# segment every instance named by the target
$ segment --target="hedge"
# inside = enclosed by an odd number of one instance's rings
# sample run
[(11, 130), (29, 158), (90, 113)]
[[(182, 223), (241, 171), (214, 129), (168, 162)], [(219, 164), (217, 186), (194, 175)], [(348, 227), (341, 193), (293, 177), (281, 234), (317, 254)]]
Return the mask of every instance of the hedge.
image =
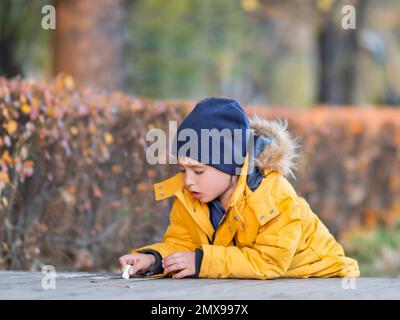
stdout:
[[(52, 81), (13, 79), (0, 78), (0, 269), (38, 269), (44, 264), (53, 264), (57, 269), (105, 271), (118, 268), (117, 258), (131, 248), (159, 240), (168, 222), (168, 201), (155, 202), (151, 185), (178, 172), (174, 165), (149, 165), (145, 159), (145, 152), (148, 145), (144, 135), (152, 128), (168, 129), (168, 120), (181, 121), (194, 105), (196, 101), (160, 101), (130, 96), (121, 92), (109, 92), (102, 90), (76, 87), (73, 79), (67, 75), (60, 75)], [(249, 115), (256, 114), (267, 118), (284, 117), (288, 119), (290, 132), (301, 139), (303, 151), (298, 167), (296, 180), (290, 180), (299, 194), (308, 200), (314, 212), (318, 214), (336, 236), (343, 238), (355, 230), (372, 229), (378, 224), (393, 224), (400, 214), (400, 110), (388, 108), (362, 108), (317, 106), (308, 112), (285, 108), (268, 108), (264, 106), (244, 106)]]

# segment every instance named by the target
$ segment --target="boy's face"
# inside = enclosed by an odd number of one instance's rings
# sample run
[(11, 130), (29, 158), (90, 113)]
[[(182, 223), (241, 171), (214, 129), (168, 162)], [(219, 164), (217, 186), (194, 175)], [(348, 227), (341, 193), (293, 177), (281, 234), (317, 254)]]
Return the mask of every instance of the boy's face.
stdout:
[(203, 164), (187, 157), (178, 157), (178, 166), (183, 173), (185, 186), (190, 190), (195, 198), (202, 202), (210, 202), (224, 193), (231, 185), (231, 177), (230, 175), (211, 166)]

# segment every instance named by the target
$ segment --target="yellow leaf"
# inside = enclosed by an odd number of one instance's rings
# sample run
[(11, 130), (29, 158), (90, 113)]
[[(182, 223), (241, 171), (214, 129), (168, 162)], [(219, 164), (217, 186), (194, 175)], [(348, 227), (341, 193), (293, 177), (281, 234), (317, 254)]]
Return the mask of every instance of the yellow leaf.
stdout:
[(77, 135), (79, 132), (78, 128), (74, 126), (73, 125), (70, 129), (70, 131), (73, 135)]
[(2, 110), (2, 113), (4, 117), (4, 118), (8, 120), (10, 117), (8, 110), (5, 108)]
[(7, 172), (5, 171), (0, 171), (0, 181), (7, 182), (9, 182), (9, 177)]
[(19, 99), (21, 103), (22, 104), (26, 103), (26, 98), (24, 96), (20, 96), (20, 99)]
[(113, 141), (113, 137), (110, 133), (106, 133), (105, 132), (104, 137), (106, 144), (111, 144)]
[(2, 246), (4, 251), (7, 252), (9, 249), (9, 247), (7, 243), (6, 242), (2, 242)]
[(8, 207), (8, 201), (6, 197), (2, 196), (1, 200), (3, 207), (6, 207), (4, 208)]
[(8, 152), (9, 151), (5, 151), (2, 156), (2, 160), (3, 160), (10, 165), (14, 164), (13, 163), (13, 159), (10, 156)]
[(31, 100), (32, 107), (33, 106), (38, 106), (39, 104), (39, 99), (37, 97), (33, 97)]
[(55, 115), (55, 108), (53, 107), (49, 107), (45, 110), (47, 111), (45, 112), (48, 117), (54, 117)]
[(323, 12), (327, 12), (330, 11), (334, 3), (334, 0), (318, 0), (316, 4), (318, 9)]
[(242, 7), (245, 11), (252, 12), (256, 10), (258, 8), (259, 4), (257, 0), (242, 0), (241, 3)]
[(65, 88), (66, 88), (70, 90), (74, 89), (75, 85), (74, 79), (70, 76), (65, 76), (63, 80), (63, 81)]
[(18, 126), (16, 121), (12, 120), (8, 122), (5, 126), (5, 127), (7, 131), (10, 135), (14, 133), (17, 129)]
[(31, 109), (31, 107), (27, 104), (23, 104), (21, 107), (22, 112), (27, 114), (30, 113)]
[(93, 134), (97, 134), (97, 130), (96, 126), (91, 123), (90, 123), (88, 128), (90, 133)]

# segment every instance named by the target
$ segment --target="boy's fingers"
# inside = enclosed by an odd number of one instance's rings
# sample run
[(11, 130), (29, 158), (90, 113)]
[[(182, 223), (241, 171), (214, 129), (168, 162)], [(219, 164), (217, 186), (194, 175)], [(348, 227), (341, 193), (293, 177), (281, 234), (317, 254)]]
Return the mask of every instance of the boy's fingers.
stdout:
[(163, 262), (164, 266), (165, 267), (163, 268), (168, 267), (174, 264), (179, 263), (184, 263), (184, 259), (181, 257), (173, 257), (169, 258), (165, 258)]
[(175, 264), (179, 262), (174, 260), (169, 260), (165, 262), (164, 263), (164, 269), (167, 268), (169, 268)]
[(179, 270), (184, 270), (186, 268), (184, 264), (179, 262), (174, 264), (173, 264), (166, 268), (165, 271), (169, 272)]
[(177, 252), (173, 253), (169, 255), (164, 259), (167, 259), (176, 258), (182, 256), (182, 252)]
[(130, 275), (130, 276), (135, 274), (139, 271), (140, 271), (143, 266), (141, 265), (143, 264), (134, 264), (129, 270), (128, 274)]
[(177, 273), (172, 276), (175, 279), (181, 279), (185, 277), (190, 275), (189, 269), (185, 269)]
[(166, 268), (173, 264), (174, 263), (173, 259), (164, 259), (162, 263), (164, 268)]
[(123, 272), (127, 264), (126, 259), (125, 261), (125, 256), (123, 256), (119, 258), (119, 261), (121, 266), (120, 270), (121, 268), (121, 272)]
[(176, 252), (171, 255), (174, 257), (178, 257), (182, 255), (182, 252)]

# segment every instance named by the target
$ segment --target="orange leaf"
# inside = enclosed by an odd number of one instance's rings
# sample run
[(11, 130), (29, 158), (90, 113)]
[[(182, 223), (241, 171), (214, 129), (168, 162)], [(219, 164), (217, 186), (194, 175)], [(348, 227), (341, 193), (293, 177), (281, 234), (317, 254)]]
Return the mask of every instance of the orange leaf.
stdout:
[(25, 161), (23, 164), (22, 172), (22, 176), (31, 176), (33, 173), (33, 165), (34, 165), (32, 161)]
[(105, 132), (104, 137), (106, 144), (111, 144), (113, 141), (113, 137), (110, 133), (106, 133)]
[(116, 174), (121, 173), (122, 171), (122, 169), (120, 165), (113, 165), (112, 168), (112, 172)]
[(25, 161), (24, 164), (25, 168), (26, 167), (32, 168), (34, 165), (33, 161), (28, 160), (30, 161)]
[(128, 187), (126, 186), (122, 188), (122, 192), (124, 195), (128, 195), (131, 194), (131, 189)]
[(361, 130), (363, 129), (361, 124), (357, 122), (352, 122), (350, 125), (350, 130), (353, 134), (357, 134), (363, 131)]
[(150, 169), (146, 171), (148, 172), (147, 173), (148, 177), (151, 177), (152, 178), (156, 176), (156, 171), (154, 169)]
[(99, 187), (95, 184), (93, 184), (92, 187), (94, 194), (97, 198), (101, 198), (103, 196), (102, 192)]
[(143, 183), (138, 183), (136, 186), (136, 190), (139, 191), (148, 191), (148, 189), (149, 189), (147, 185)]
[(13, 160), (10, 156), (8, 152), (9, 151), (5, 151), (2, 156), (2, 160), (9, 164), (9, 165), (13, 165)]
[(17, 129), (18, 125), (16, 121), (12, 120), (8, 122), (5, 126), (5, 127), (7, 131), (10, 135), (14, 133)]
[(97, 134), (98, 131), (97, 130), (96, 126), (94, 124), (90, 123), (88, 128), (90, 133), (93, 134)]
[(7, 182), (9, 182), (9, 177), (7, 172), (5, 171), (0, 171), (0, 181)]

